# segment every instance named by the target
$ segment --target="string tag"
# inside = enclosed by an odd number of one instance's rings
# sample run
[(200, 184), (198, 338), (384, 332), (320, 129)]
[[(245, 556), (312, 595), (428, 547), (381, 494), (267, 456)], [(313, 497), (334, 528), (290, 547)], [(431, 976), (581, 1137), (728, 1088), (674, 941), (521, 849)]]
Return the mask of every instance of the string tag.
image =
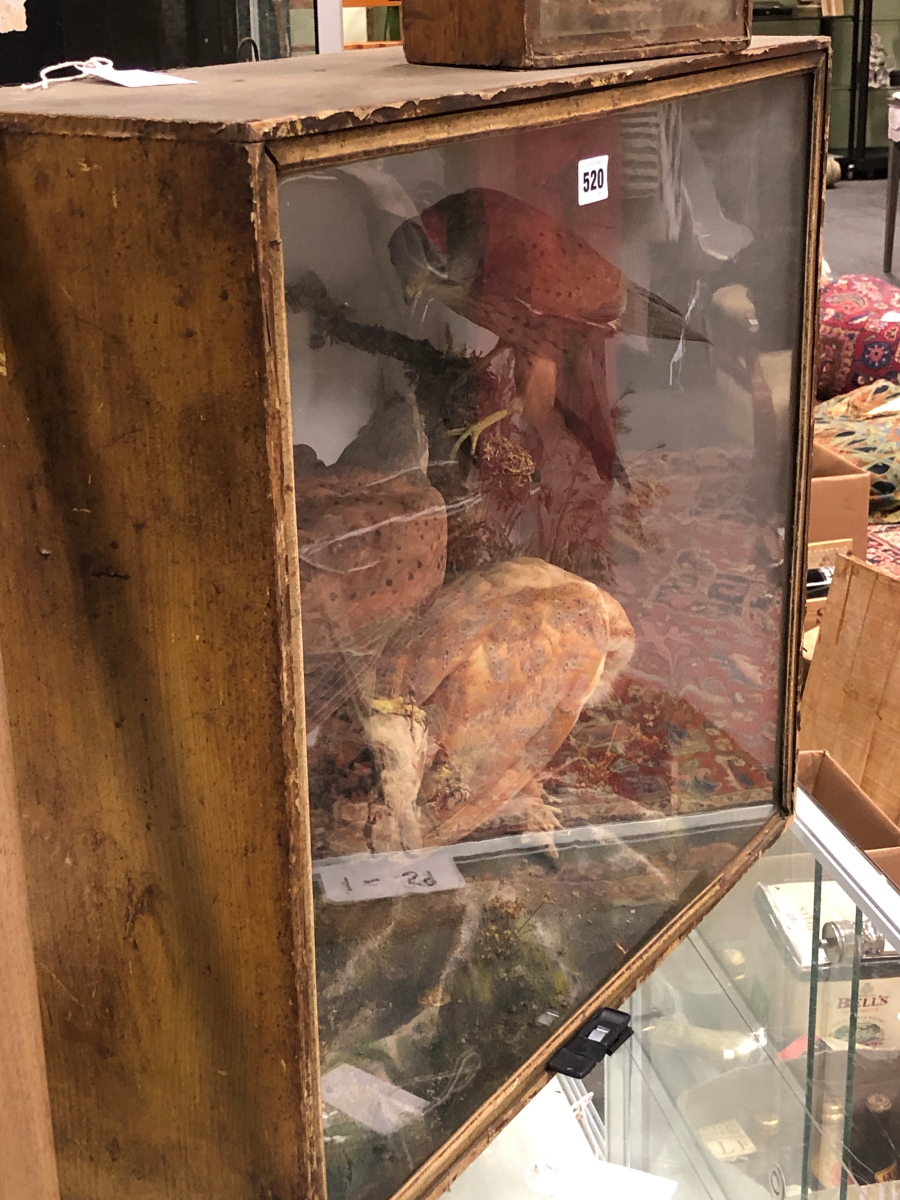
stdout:
[(141, 87), (189, 84), (197, 81), (169, 74), (138, 69), (116, 69), (110, 59), (97, 56), (84, 61), (72, 60), (41, 69), (39, 82), (21, 85), (22, 90), (47, 89), (51, 83), (72, 81), (83, 78), (97, 78), (106, 82), (126, 87)]

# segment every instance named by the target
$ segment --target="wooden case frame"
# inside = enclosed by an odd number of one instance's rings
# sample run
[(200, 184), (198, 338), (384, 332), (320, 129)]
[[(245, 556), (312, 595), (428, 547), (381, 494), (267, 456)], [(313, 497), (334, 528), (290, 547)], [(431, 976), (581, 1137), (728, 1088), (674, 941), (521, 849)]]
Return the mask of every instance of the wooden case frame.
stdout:
[[(744, 54), (518, 78), (437, 72), (423, 100), (422, 76), (390, 50), (368, 54), (356, 109), (340, 102), (349, 67), (302, 62), (204, 69), (200, 88), (134, 95), (83, 83), (0, 97), (0, 195), (6, 235), (0, 248), (0, 394), (2, 409), (0, 632), (9, 716), (0, 727), (0, 1000), (0, 1200), (249, 1200), (325, 1200), (303, 728), (300, 591), (293, 492), (283, 273), (276, 190), (279, 171), (408, 149), (528, 125), (546, 125), (778, 75), (808, 74), (812, 83), (798, 462), (808, 458), (826, 122), (827, 42), (768, 39)], [(641, 948), (396, 1194), (396, 1200), (434, 1197), (547, 1079), (545, 1062), (592, 1009), (621, 1002), (779, 834), (790, 818), (795, 728), (786, 720), (782, 761), (783, 806), (709, 887)], [(795, 712), (807, 482), (801, 465), (795, 504), (785, 712)], [(308, 81), (308, 102), (299, 115), (284, 99), (299, 79)]]
[(748, 0), (742, 0), (736, 19), (715, 24), (668, 26), (641, 36), (626, 29), (616, 33), (542, 36), (540, 30), (540, 0), (504, 0), (489, 6), (477, 0), (405, 0), (403, 11), (403, 45), (408, 62), (420, 64), (518, 68), (545, 68), (583, 63), (602, 63), (739, 50), (750, 44), (751, 6)]

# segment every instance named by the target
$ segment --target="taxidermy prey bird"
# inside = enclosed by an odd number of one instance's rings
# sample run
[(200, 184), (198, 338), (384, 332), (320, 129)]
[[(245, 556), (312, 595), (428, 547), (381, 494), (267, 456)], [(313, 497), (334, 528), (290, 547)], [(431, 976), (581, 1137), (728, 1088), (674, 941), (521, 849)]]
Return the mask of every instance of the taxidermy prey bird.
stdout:
[(550, 829), (557, 823), (545, 801), (539, 775), (572, 730), (584, 706), (602, 704), (633, 654), (635, 636), (627, 615), (615, 599), (590, 582), (537, 558), (519, 558), (471, 571), (442, 588), (433, 604), (389, 646), (379, 660), (376, 697), (365, 729), (380, 769), (381, 793), (370, 805), (367, 839), (374, 850), (416, 849), (424, 845), (445, 845), (467, 836), (507, 806), (524, 813), (530, 829)]
[[(546, 443), (552, 423), (547, 418), (558, 407), (571, 434), (590, 452), (601, 478), (613, 479), (620, 471), (612, 411), (594, 379), (593, 364), (602, 364), (605, 341), (621, 332), (671, 340), (706, 341), (671, 304), (633, 282), (578, 235), (542, 211), (506, 193), (487, 188), (473, 188), (450, 195), (399, 226), (390, 239), (389, 252), (409, 303), (419, 298), (438, 299), (456, 313), (491, 332), (516, 353), (521, 412)], [(481, 430), (510, 412), (501, 409), (470, 428), (473, 447)]]

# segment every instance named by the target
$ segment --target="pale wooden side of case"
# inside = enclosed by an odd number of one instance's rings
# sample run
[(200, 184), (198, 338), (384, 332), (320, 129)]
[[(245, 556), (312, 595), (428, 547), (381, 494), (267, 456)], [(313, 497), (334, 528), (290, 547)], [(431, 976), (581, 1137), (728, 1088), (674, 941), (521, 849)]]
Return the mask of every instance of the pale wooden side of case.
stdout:
[(0, 208), (6, 233), (0, 248), (3, 357), (0, 362), (4, 465), (0, 478), (0, 628), (55, 1141), (62, 1194), (69, 1200), (259, 1200), (311, 1200), (323, 1196), (303, 763), (297, 731), (299, 612), (280, 266), (273, 168), (260, 146), (6, 133), (0, 143)]
[(37, 978), (28, 906), (23, 852), (7, 718), (4, 684), (0, 667), (0, 1015), (0, 1200), (59, 1200), (59, 1194), (42, 1036)]

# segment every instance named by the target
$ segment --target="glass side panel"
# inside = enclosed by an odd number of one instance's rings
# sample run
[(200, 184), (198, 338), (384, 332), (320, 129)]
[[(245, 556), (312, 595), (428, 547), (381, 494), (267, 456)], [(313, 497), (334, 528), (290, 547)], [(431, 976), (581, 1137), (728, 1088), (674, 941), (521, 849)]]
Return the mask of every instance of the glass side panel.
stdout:
[[(606, 1095), (624, 1097), (617, 1108), (607, 1104), (606, 1143), (611, 1160), (676, 1180), (675, 1200), (709, 1195), (726, 1199), (821, 1196), (830, 1200), (865, 1196), (884, 1200), (900, 1194), (897, 1148), (900, 1141), (900, 956), (792, 833), (788, 831), (636, 993), (629, 1006), (637, 1036), (606, 1064)], [(672, 1143), (682, 1148), (696, 1177), (691, 1181), (671, 1151)]]
[(818, 926), (820, 935), (819, 950), (811, 975), (816, 1031), (815, 1054), (809, 1064), (811, 1188), (831, 1189), (834, 1195), (900, 1197), (900, 951), (879, 932), (838, 881), (822, 868), (816, 873), (820, 883)]
[(834, 1200), (897, 1200), (900, 1181), (900, 956), (846, 892), (789, 830), (627, 1003), (636, 1036), (581, 1082), (557, 1076), (474, 1162), (449, 1191), (450, 1200), (526, 1200), (535, 1194), (573, 1200), (589, 1196), (627, 1196), (632, 1200), (763, 1200), (767, 1197)]
[[(624, 1112), (609, 1111), (607, 1137), (612, 1160), (671, 1178), (677, 1185), (674, 1200), (711, 1196), (718, 1200), (756, 1200), (807, 1195), (813, 1123), (808, 1119), (807, 1074), (811, 1011), (810, 960), (815, 940), (812, 926), (816, 877), (815, 861), (788, 831), (636, 993), (629, 1006), (636, 1035), (624, 1051), (607, 1061), (607, 1088), (612, 1094), (628, 1080)], [(682, 1161), (672, 1155), (672, 1145), (681, 1149)], [(650, 1103), (658, 1112), (646, 1115)]]
[(331, 1200), (383, 1200), (540, 1045), (554, 1024), (586, 999), (724, 866), (771, 813), (777, 774), (785, 576), (784, 533), (790, 522), (806, 168), (808, 81), (795, 76), (556, 128), (511, 132), (286, 178), (280, 192), (289, 321), (322, 1045)]
[[(590, 1196), (626, 1196), (634, 1200), (760, 1200), (804, 1195), (804, 1163), (821, 1160), (819, 1125), (811, 1119), (829, 1093), (843, 1097), (847, 1058), (841, 1047), (827, 1060), (820, 1038), (815, 1055), (806, 1055), (810, 1017), (818, 1022), (814, 983), (810, 976), (814, 909), (830, 914), (829, 888), (812, 857), (789, 832), (627, 1001), (635, 1036), (582, 1081), (557, 1076), (477, 1159), (448, 1193), (451, 1200), (526, 1200), (536, 1194), (572, 1200)], [(821, 1188), (807, 1169), (806, 1193), (817, 1195)], [(807, 1076), (815, 1083), (807, 1106)]]
[(689, 36), (710, 38), (712, 30), (723, 30), (729, 37), (741, 36), (743, 4), (738, 0), (647, 0), (636, 4), (631, 0), (607, 0), (601, 5), (588, 0), (539, 0), (539, 38), (545, 40), (582, 36), (613, 35), (627, 35), (629, 44), (636, 45), (672, 41), (674, 36), (685, 37), (685, 31), (690, 31)]

